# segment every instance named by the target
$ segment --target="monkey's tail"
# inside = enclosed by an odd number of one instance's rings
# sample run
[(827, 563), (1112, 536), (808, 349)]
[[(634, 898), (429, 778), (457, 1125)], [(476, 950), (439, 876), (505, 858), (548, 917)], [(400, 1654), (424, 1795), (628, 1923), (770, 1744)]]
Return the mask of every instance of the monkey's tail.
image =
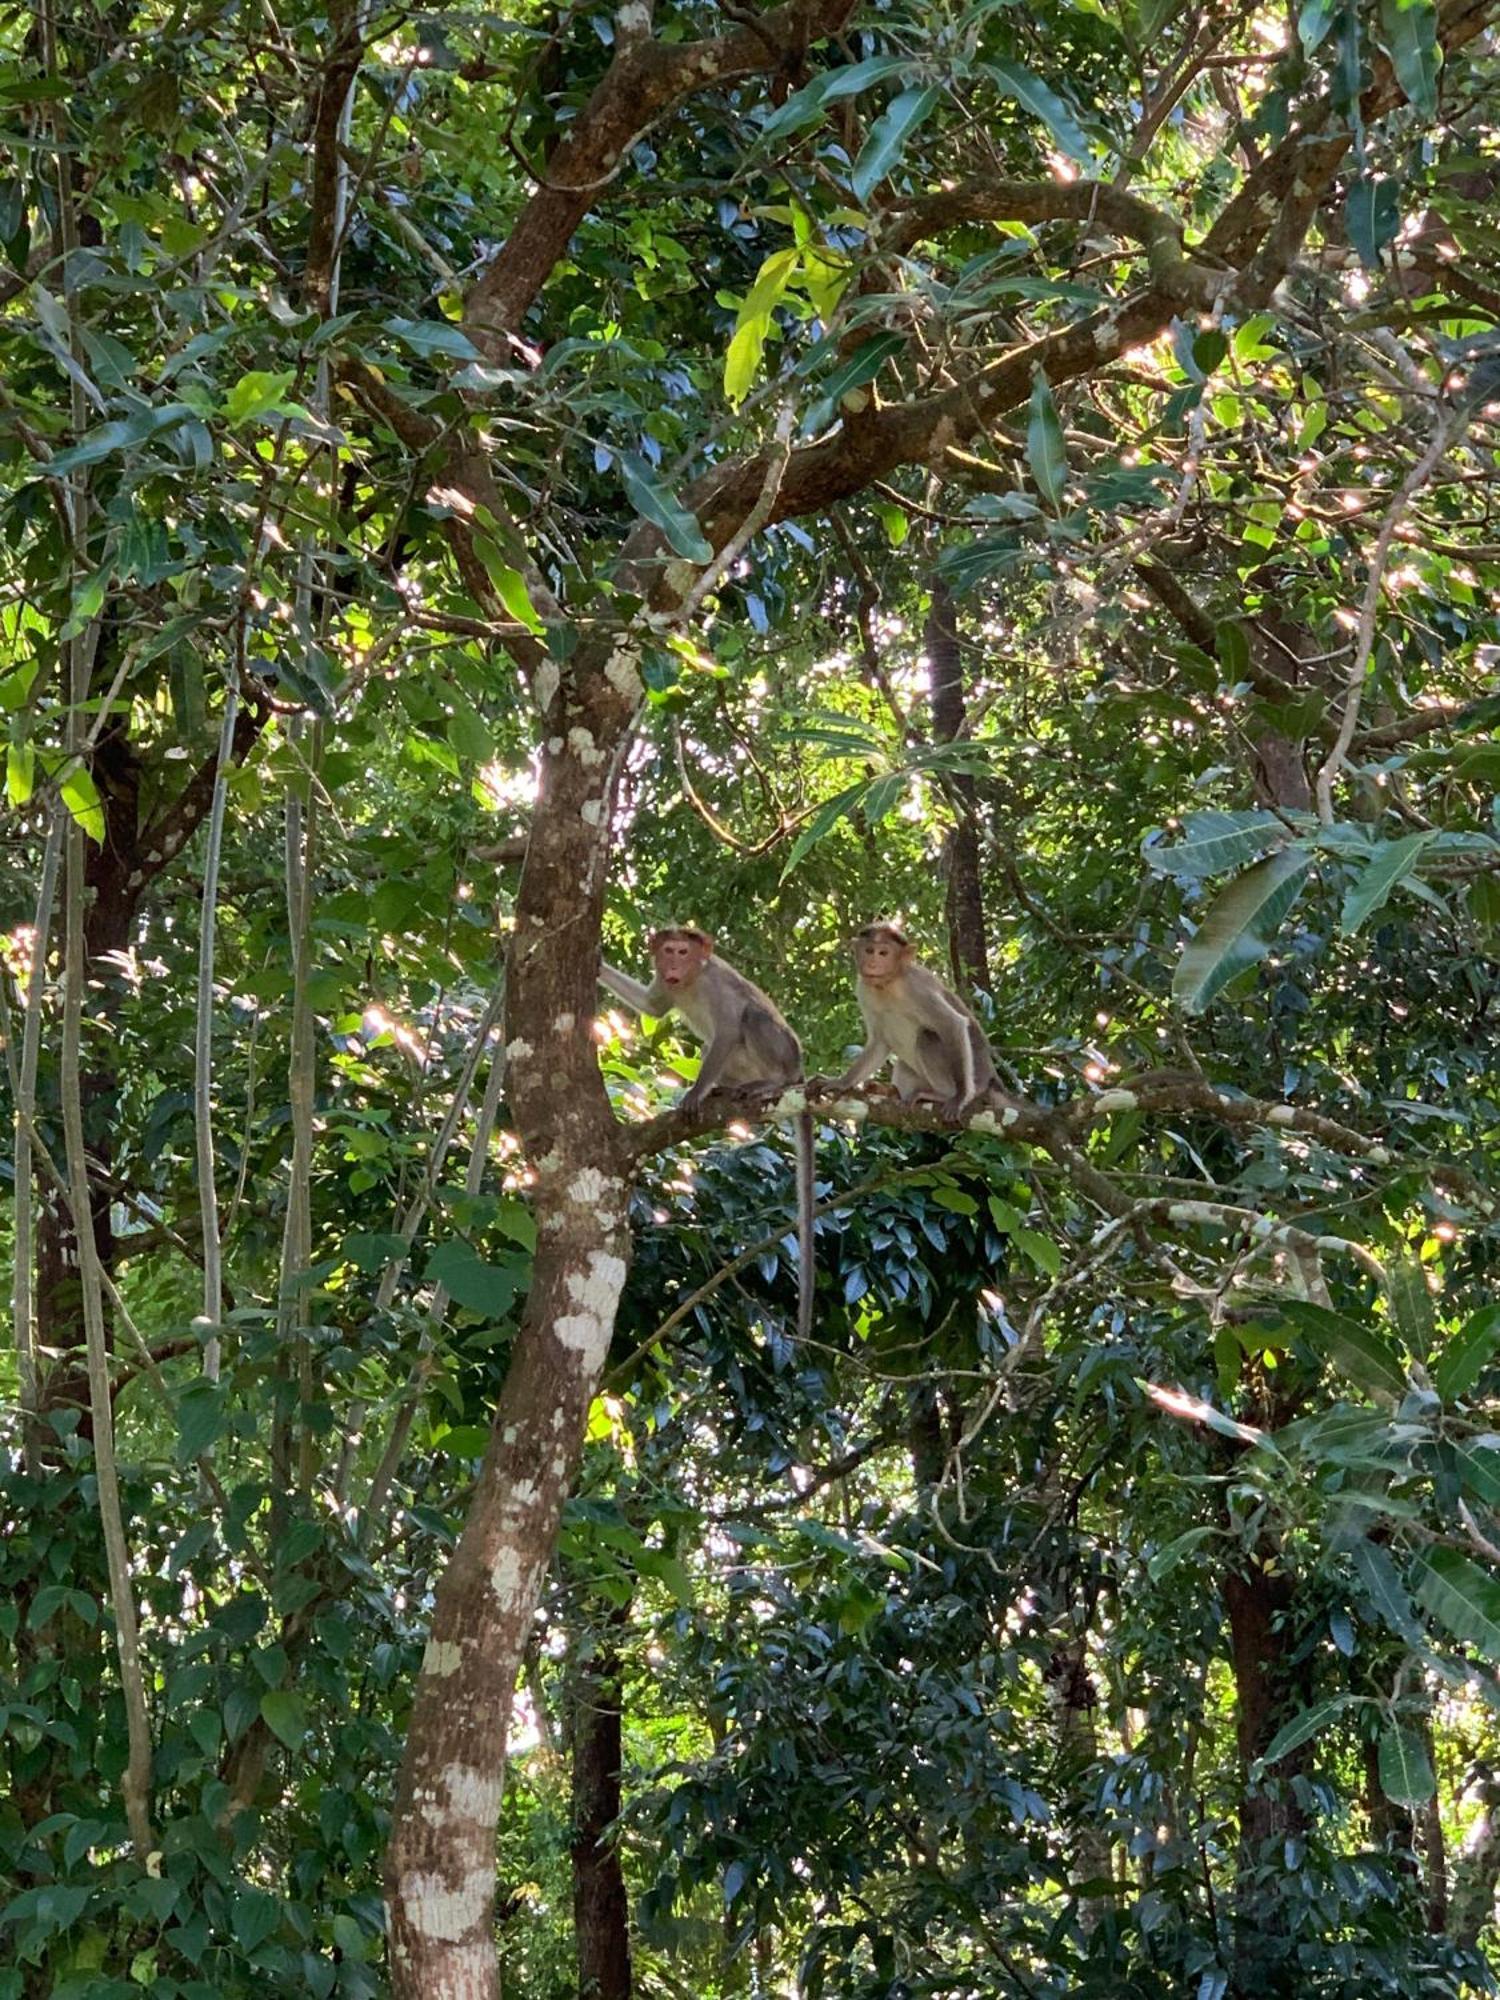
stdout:
[(813, 1115), (807, 1109), (797, 1115), (795, 1123), (798, 1266), (798, 1339), (803, 1342), (810, 1337), (813, 1328), (815, 1283), (813, 1210), (815, 1196)]

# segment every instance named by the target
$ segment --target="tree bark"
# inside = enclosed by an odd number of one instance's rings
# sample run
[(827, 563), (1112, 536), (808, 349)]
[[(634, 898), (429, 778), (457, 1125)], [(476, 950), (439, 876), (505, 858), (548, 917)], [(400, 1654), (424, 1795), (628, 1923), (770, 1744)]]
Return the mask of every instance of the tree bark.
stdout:
[(627, 1611), (620, 1607), (590, 1633), (578, 1635), (587, 1655), (578, 1661), (570, 1678), (573, 1902), (579, 2000), (631, 2000), (632, 1978), (628, 1897), (618, 1846), (612, 1834), (622, 1806), (622, 1740), (623, 1678), (618, 1639)]
[[(955, 816), (944, 845), (945, 901), (950, 961), (954, 982), (960, 991), (972, 987), (991, 990), (985, 926), (975, 779), (964, 773), (952, 773), (944, 782)], [(924, 635), (924, 650), (929, 663), (933, 736), (937, 742), (954, 742), (962, 735), (967, 715), (962, 655), (954, 596), (943, 579), (933, 576)]]

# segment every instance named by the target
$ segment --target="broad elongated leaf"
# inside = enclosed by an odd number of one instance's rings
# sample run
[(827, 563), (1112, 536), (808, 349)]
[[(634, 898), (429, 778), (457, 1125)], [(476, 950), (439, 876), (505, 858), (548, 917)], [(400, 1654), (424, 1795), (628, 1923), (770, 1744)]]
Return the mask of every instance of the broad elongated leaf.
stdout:
[(1415, 1731), (1403, 1725), (1395, 1725), (1385, 1730), (1380, 1739), (1378, 1755), (1378, 1771), (1381, 1788), (1387, 1798), (1398, 1804), (1414, 1808), (1425, 1804), (1435, 1790), (1434, 1776), (1424, 1744)]
[(787, 98), (761, 130), (760, 143), (775, 143), (816, 122), (826, 105), (854, 95), (907, 69), (909, 65), (905, 59), (893, 56), (875, 56), (818, 76)]
[(1063, 150), (1083, 165), (1091, 164), (1093, 148), (1067, 103), (1053, 90), (1027, 69), (1011, 63), (992, 62), (984, 65), (986, 71), (1006, 94), (1045, 123)]
[(1387, 1626), (1410, 1645), (1419, 1647), (1425, 1644), (1425, 1635), (1415, 1615), (1410, 1597), (1391, 1559), (1384, 1549), (1362, 1538), (1352, 1549), (1351, 1557), (1369, 1603)]
[(870, 130), (851, 174), (851, 186), (861, 203), (867, 202), (870, 195), (898, 162), (909, 140), (930, 115), (939, 100), (940, 92), (935, 86), (913, 86), (899, 92)]
[(1387, 844), (1366, 867), (1344, 899), (1340, 920), (1342, 929), (1352, 934), (1385, 903), (1394, 889), (1415, 867), (1423, 852), (1436, 837), (1436, 829), (1428, 829)]
[(1336, 1311), (1308, 1302), (1294, 1301), (1283, 1304), (1281, 1310), (1289, 1321), (1301, 1330), (1347, 1379), (1377, 1395), (1397, 1398), (1405, 1392), (1406, 1373), (1396, 1352), (1373, 1328)]
[(1458, 1550), (1437, 1547), (1425, 1552), (1414, 1567), (1415, 1594), (1419, 1603), (1459, 1642), (1475, 1649), (1491, 1662), (1500, 1662), (1500, 1581)]
[(675, 552), (690, 561), (706, 563), (712, 560), (713, 552), (696, 519), (654, 476), (644, 461), (634, 453), (621, 453), (619, 460), (621, 477), (631, 503), (640, 514), (660, 529)]
[(1307, 0), (1298, 12), (1297, 21), (1299, 37), (1305, 54), (1311, 56), (1325, 38), (1341, 10), (1344, 0)]
[(1153, 1581), (1158, 1581), (1218, 1531), (1211, 1526), (1200, 1526), (1188, 1530), (1157, 1550), (1147, 1563), (1148, 1574)]
[(1262, 1767), (1273, 1766), (1336, 1721), (1343, 1712), (1356, 1703), (1358, 1697), (1340, 1696), (1321, 1703), (1301, 1713), (1277, 1732), (1258, 1763)]
[(1388, 1265), (1386, 1277), (1387, 1292), (1392, 1318), (1408, 1350), (1419, 1358), (1425, 1358), (1431, 1350), (1434, 1334), (1434, 1313), (1432, 1296), (1423, 1269), (1412, 1257), (1397, 1257)]
[(1182, 838), (1169, 846), (1152, 845), (1143, 850), (1146, 862), (1154, 871), (1188, 879), (1201, 879), (1227, 871), (1287, 843), (1288, 835), (1285, 820), (1261, 809), (1224, 812), (1213, 810), (1191, 815), (1185, 822)]
[(1480, 1308), (1444, 1347), (1433, 1372), (1434, 1388), (1445, 1402), (1462, 1397), (1472, 1389), (1500, 1346), (1500, 1304)]
[(825, 384), (817, 401), (810, 407), (802, 426), (805, 434), (815, 433), (830, 423), (838, 412), (844, 397), (874, 379), (886, 362), (904, 349), (907, 337), (901, 333), (886, 331), (865, 342), (836, 369)]
[(1027, 437), (1028, 460), (1040, 491), (1055, 511), (1060, 508), (1066, 484), (1068, 468), (1063, 432), (1045, 372), (1038, 368), (1033, 381)]
[(1451, 1461), (1464, 1488), (1488, 1507), (1500, 1508), (1500, 1440), (1492, 1436), (1488, 1439), (1454, 1440), (1442, 1448), (1451, 1455)]
[(428, 1261), (426, 1276), (441, 1284), (459, 1305), (493, 1319), (503, 1318), (513, 1304), (519, 1288), (517, 1272), (508, 1266), (487, 1264), (469, 1245), (460, 1241), (451, 1241), (438, 1247)]
[(780, 879), (784, 882), (807, 852), (832, 829), (838, 820), (853, 810), (868, 788), (866, 782), (862, 780), (824, 803), (803, 830), (794, 844)]
[(295, 1750), (300, 1747), (306, 1732), (306, 1703), (300, 1695), (286, 1690), (272, 1690), (262, 1696), (259, 1704), (261, 1716), (269, 1729), (288, 1749)]
[(1379, 10), (1380, 38), (1389, 53), (1401, 87), (1414, 107), (1430, 115), (1437, 109), (1437, 79), (1442, 56), (1437, 37), (1437, 9), (1434, 0), (1381, 0)]
[(95, 780), (89, 770), (80, 764), (75, 764), (63, 776), (58, 790), (71, 816), (91, 840), (102, 846), (104, 836), (104, 811)]
[(1295, 903), (1311, 869), (1310, 857), (1296, 845), (1264, 858), (1230, 884), (1213, 903), (1181, 957), (1173, 981), (1173, 997), (1190, 1013), (1202, 1012), (1222, 988), (1265, 955), (1279, 925)]
[(1366, 173), (1351, 185), (1346, 204), (1346, 229), (1361, 261), (1368, 268), (1379, 268), (1381, 250), (1395, 238), (1400, 221), (1397, 183), (1389, 178), (1378, 178)]

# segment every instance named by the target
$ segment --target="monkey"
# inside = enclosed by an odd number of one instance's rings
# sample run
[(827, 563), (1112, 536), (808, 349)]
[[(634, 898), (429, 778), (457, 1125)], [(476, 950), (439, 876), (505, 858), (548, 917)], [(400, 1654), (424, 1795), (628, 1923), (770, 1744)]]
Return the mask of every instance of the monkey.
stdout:
[(895, 923), (876, 922), (862, 928), (851, 941), (859, 1005), (866, 1029), (866, 1044), (834, 1089), (852, 1089), (868, 1081), (892, 1054), (896, 1059), (893, 1079), (898, 1096), (905, 1102), (933, 1101), (952, 1117), (962, 1117), (981, 1100), (1003, 1092), (984, 1030), (972, 1011), (929, 970), (916, 961), (909, 940)]
[[(698, 1076), (681, 1099), (682, 1108), (695, 1111), (709, 1092), (720, 1086), (738, 1087), (772, 1096), (804, 1080), (801, 1042), (767, 994), (715, 953), (713, 938), (695, 925), (673, 925), (657, 931), (649, 940), (656, 975), (648, 988), (605, 962), (600, 962), (599, 981), (634, 1011), (659, 1018), (674, 1008), (705, 1043)], [(795, 1116), (797, 1237), (799, 1265), (798, 1337), (805, 1340), (811, 1334), (813, 1314), (813, 1130), (811, 1113), (805, 1107)]]

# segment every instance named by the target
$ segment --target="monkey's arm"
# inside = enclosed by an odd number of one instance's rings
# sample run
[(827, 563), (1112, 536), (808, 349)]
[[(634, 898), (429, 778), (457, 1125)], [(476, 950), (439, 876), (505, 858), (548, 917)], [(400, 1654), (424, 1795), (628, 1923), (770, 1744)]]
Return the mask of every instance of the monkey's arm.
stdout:
[(647, 1014), (654, 1018), (661, 1018), (669, 1011), (672, 1003), (665, 990), (655, 983), (648, 988), (602, 960), (599, 970), (599, 982), (638, 1014)]
[(921, 1025), (939, 1036), (949, 1052), (952, 1068), (959, 1087), (949, 1104), (950, 1110), (959, 1111), (970, 1105), (978, 1094), (980, 1086), (977, 1072), (973, 1037), (976, 1025), (968, 1011), (959, 1004), (935, 976), (929, 974), (915, 984), (916, 1010)]
[(836, 1081), (833, 1087), (836, 1091), (858, 1088), (875, 1075), (892, 1054), (890, 1048), (877, 1031), (870, 1029), (868, 1041), (844, 1075)]
[(683, 1109), (695, 1109), (706, 1095), (720, 1084), (732, 1056), (744, 1046), (745, 1032), (743, 1014), (744, 1010), (737, 997), (725, 992), (714, 993), (713, 1027), (705, 1045), (698, 1074), (681, 1101)]

